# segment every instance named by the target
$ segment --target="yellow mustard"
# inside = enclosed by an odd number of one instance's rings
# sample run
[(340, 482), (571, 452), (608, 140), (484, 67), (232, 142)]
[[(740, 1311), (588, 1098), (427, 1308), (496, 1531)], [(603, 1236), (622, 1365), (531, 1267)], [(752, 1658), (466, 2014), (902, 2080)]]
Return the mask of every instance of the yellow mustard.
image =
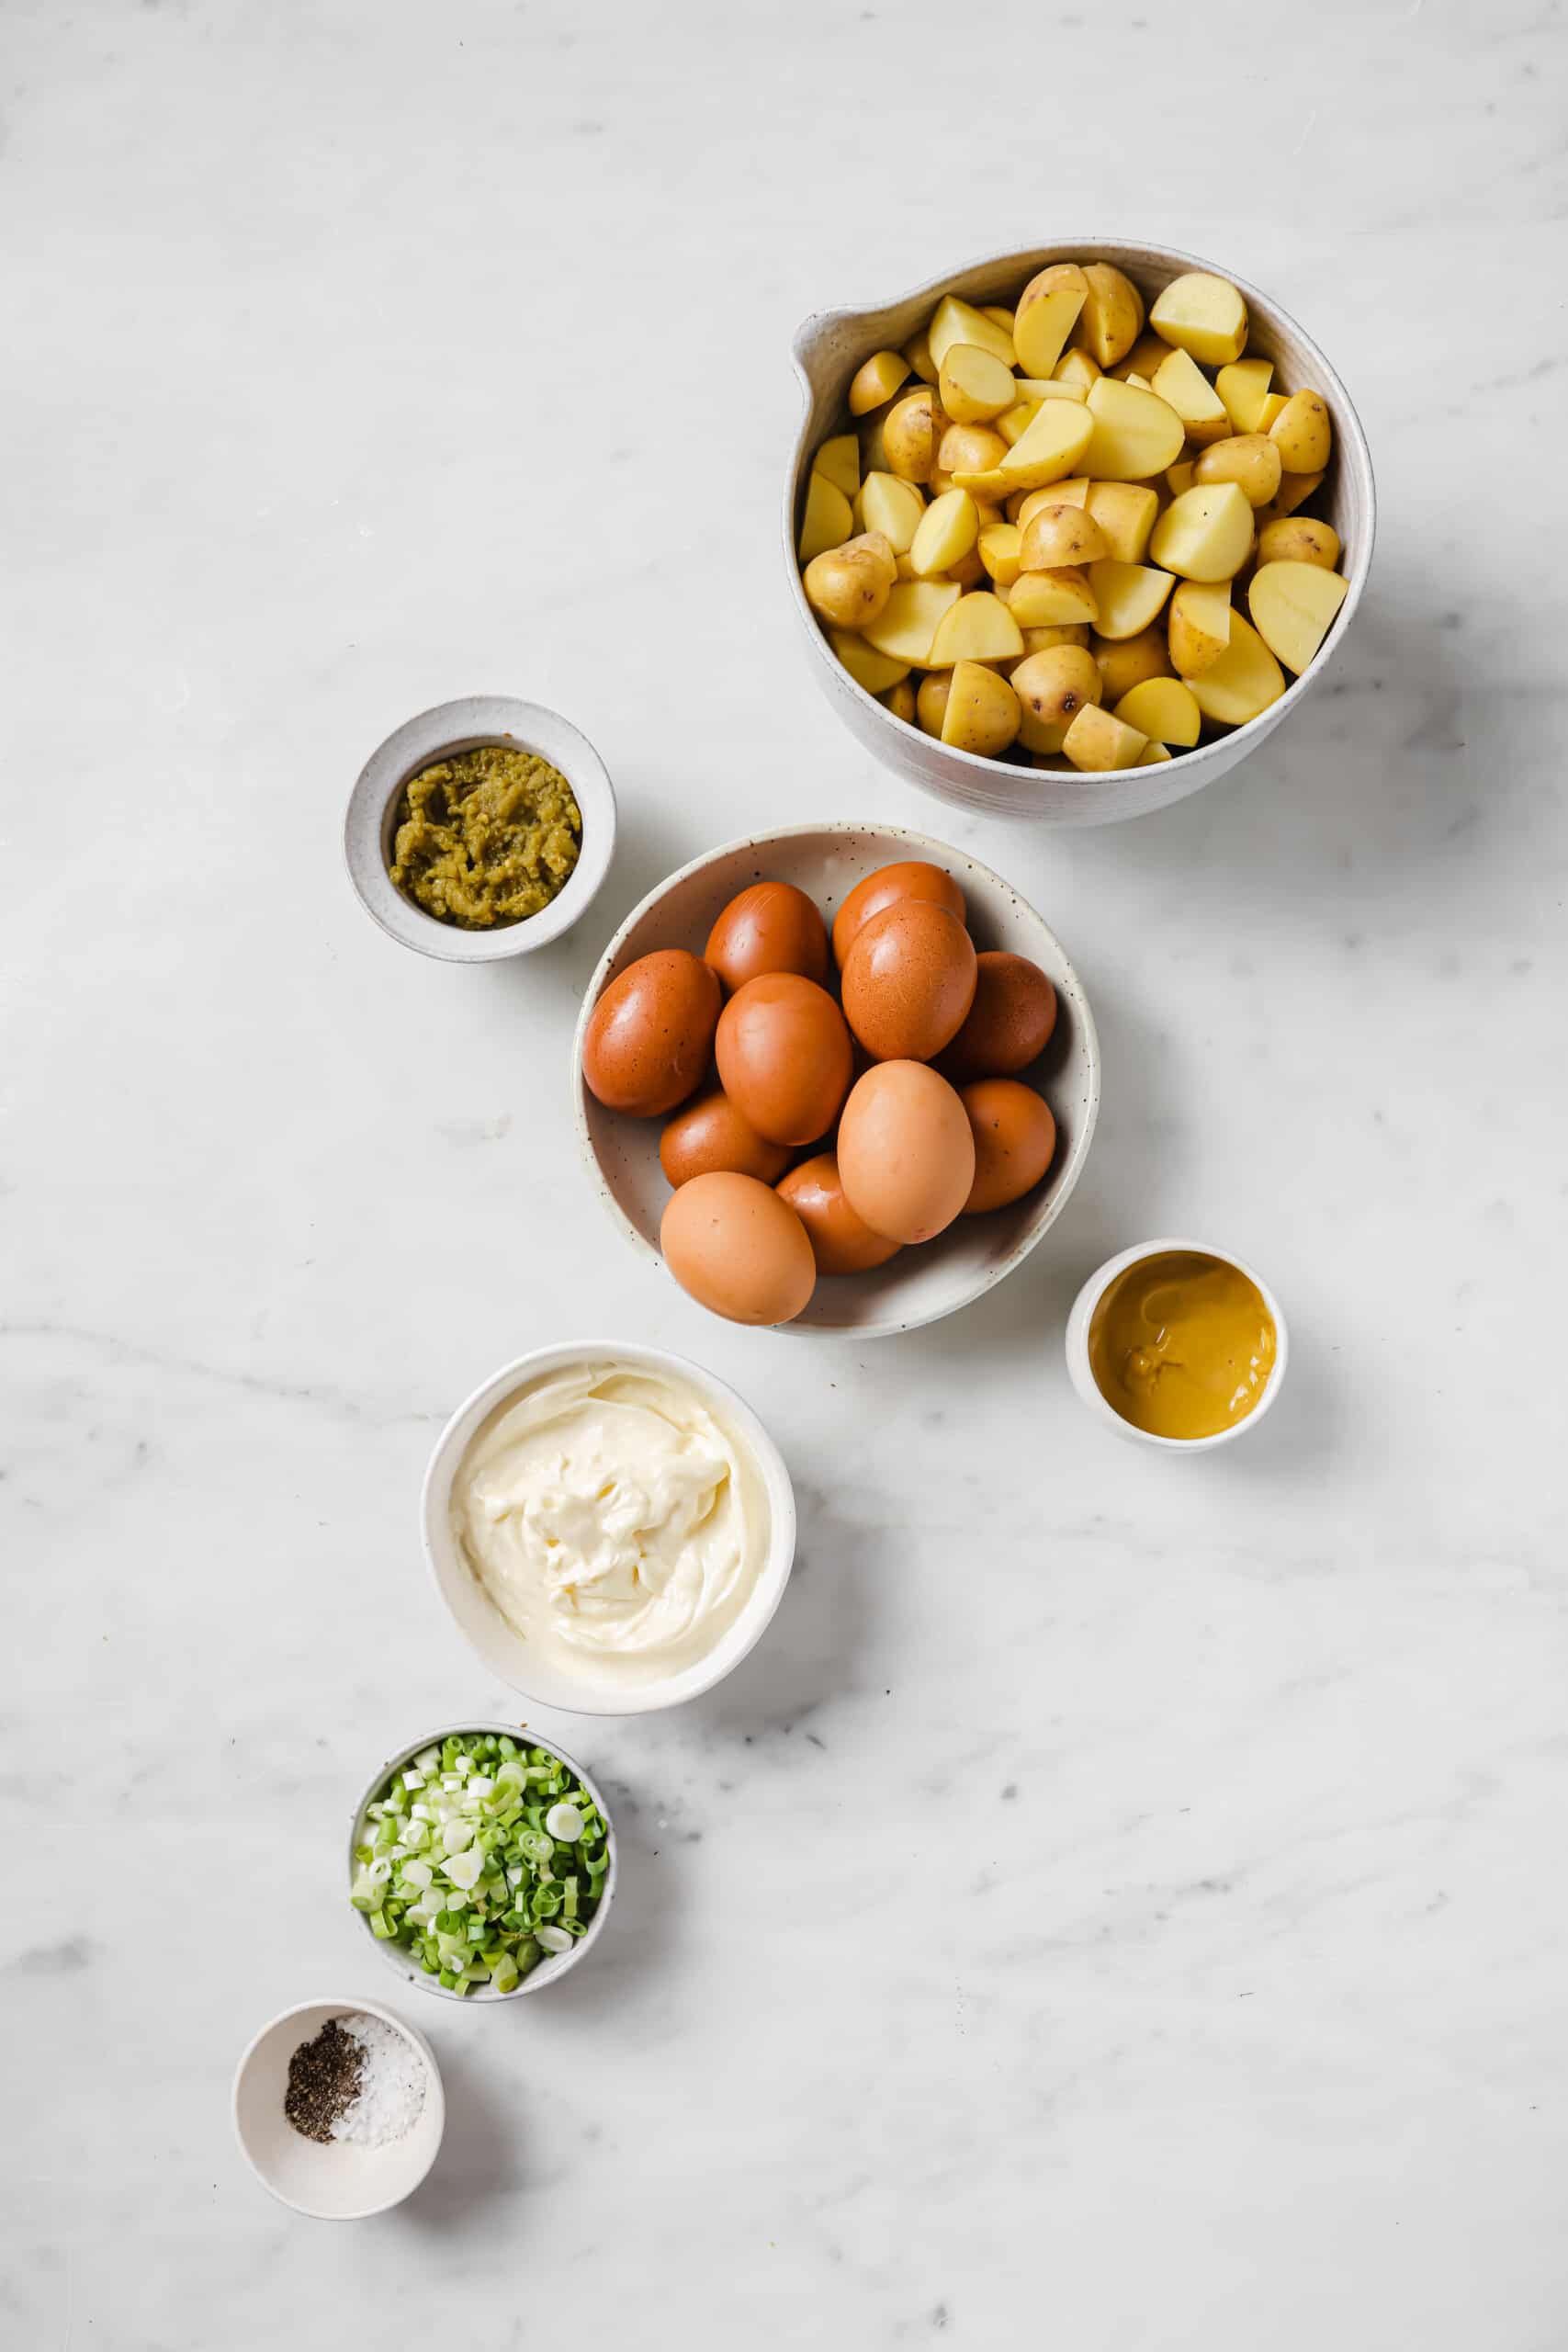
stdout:
[(1090, 1363), (1098, 1387), (1116, 1412), (1138, 1429), (1166, 1439), (1190, 1440), (1217, 1434), (1246, 1418), (1258, 1403), (1273, 1369), (1276, 1351), (1275, 1323), (1256, 1284), (1235, 1265), (1203, 1253), (1173, 1251), (1137, 1261), (1111, 1283), (1095, 1308), (1088, 1338)]

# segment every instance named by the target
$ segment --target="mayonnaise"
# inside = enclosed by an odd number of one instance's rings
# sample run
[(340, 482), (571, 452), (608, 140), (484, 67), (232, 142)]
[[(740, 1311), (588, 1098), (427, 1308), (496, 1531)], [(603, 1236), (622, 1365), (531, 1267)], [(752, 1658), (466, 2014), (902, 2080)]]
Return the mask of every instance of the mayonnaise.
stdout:
[(769, 1543), (769, 1510), (762, 1481), (747, 1448), (721, 1424), (695, 1389), (673, 1375), (607, 1362), (544, 1376), (497, 1408), (470, 1442), (455, 1473), (450, 1509), (457, 1548), (494, 1605), (543, 1661), (563, 1675), (602, 1685), (661, 1679), (705, 1658), (736, 1619), (754, 1588)]

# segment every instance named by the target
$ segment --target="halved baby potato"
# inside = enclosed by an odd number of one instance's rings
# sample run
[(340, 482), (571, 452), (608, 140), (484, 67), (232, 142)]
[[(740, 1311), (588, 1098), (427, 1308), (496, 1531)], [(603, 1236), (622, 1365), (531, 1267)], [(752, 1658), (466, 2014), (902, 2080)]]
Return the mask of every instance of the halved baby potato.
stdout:
[(1233, 430), (1237, 434), (1250, 434), (1261, 429), (1260, 420), (1273, 374), (1272, 362), (1262, 358), (1240, 359), (1218, 368), (1214, 388), (1230, 418)]
[(885, 470), (868, 474), (858, 495), (863, 529), (883, 534), (897, 555), (909, 550), (927, 506), (921, 491), (910, 482)]
[(1320, 392), (1303, 389), (1292, 394), (1269, 428), (1269, 436), (1279, 452), (1282, 469), (1294, 475), (1325, 469), (1332, 449), (1332, 429), (1327, 403)]
[(1253, 541), (1252, 509), (1243, 491), (1233, 481), (1195, 484), (1174, 501), (1155, 525), (1148, 549), (1155, 563), (1187, 579), (1212, 582), (1230, 579), (1246, 560)]
[(860, 485), (860, 456), (858, 437), (852, 432), (828, 438), (819, 447), (813, 461), (813, 471), (822, 476), (852, 502), (858, 493)]
[(881, 612), (863, 633), (874, 649), (910, 666), (930, 667), (931, 642), (941, 619), (958, 600), (962, 592), (955, 582), (910, 580), (896, 582)]
[(930, 356), (939, 374), (947, 352), (955, 344), (970, 345), (993, 354), (1010, 371), (1017, 363), (1013, 336), (985, 311), (953, 296), (944, 296), (939, 303), (927, 331)]
[(1278, 662), (1260, 636), (1240, 614), (1233, 611), (1229, 642), (1224, 652), (1202, 672), (1186, 680), (1204, 717), (1232, 727), (1243, 725), (1258, 717), (1285, 692), (1285, 680)]
[(1083, 269), (1077, 263), (1054, 264), (1039, 273), (1025, 286), (1015, 314), (1013, 338), (1019, 369), (1030, 377), (1050, 378), (1089, 294), (1089, 281)]
[(975, 547), (978, 531), (978, 515), (974, 499), (964, 490), (953, 489), (936, 498), (921, 514), (909, 548), (911, 569), (916, 576), (929, 576), (948, 572)]
[(1348, 591), (1348, 582), (1339, 574), (1312, 562), (1287, 560), (1267, 562), (1254, 575), (1247, 593), (1252, 617), (1264, 642), (1285, 666), (1300, 675), (1314, 659)]
[(1163, 606), (1173, 582), (1171, 571), (1109, 559), (1090, 563), (1088, 576), (1097, 606), (1096, 628), (1102, 638), (1115, 641), (1135, 637), (1153, 624)]
[(1059, 752), (1067, 729), (1084, 705), (1100, 702), (1103, 690), (1098, 665), (1087, 649), (1072, 644), (1063, 644), (1031, 654), (1013, 667), (1010, 679), (1022, 709), (1018, 737), (1031, 752)]
[(1096, 562), (1111, 553), (1105, 532), (1089, 509), (1067, 502), (1053, 502), (1047, 498), (1021, 527), (1020, 571), (1041, 571)]
[(1133, 728), (1099, 705), (1086, 704), (1077, 713), (1063, 738), (1062, 751), (1076, 768), (1086, 771), (1105, 772), (1127, 768), (1136, 764), (1148, 739), (1141, 730)]
[(1314, 564), (1329, 571), (1337, 571), (1342, 548), (1337, 532), (1327, 522), (1299, 515), (1274, 518), (1259, 531), (1256, 551), (1259, 567), (1280, 560), (1298, 560)]
[(1097, 633), (1090, 637), (1089, 647), (1101, 676), (1103, 699), (1113, 705), (1145, 678), (1172, 674), (1166, 631), (1157, 622), (1129, 639), (1111, 640)]
[(862, 364), (852, 381), (848, 397), (849, 413), (854, 416), (863, 415), (889, 401), (909, 374), (908, 363), (901, 352), (884, 350), (874, 354)]
[(1213, 583), (1182, 581), (1173, 592), (1168, 616), (1168, 640), (1171, 659), (1179, 674), (1185, 678), (1199, 675), (1221, 657), (1229, 644), (1232, 616), (1230, 582)]
[(881, 695), (908, 677), (909, 665), (877, 651), (862, 637), (846, 631), (830, 630), (829, 641), (838, 659), (856, 682), (872, 694)]
[(1139, 290), (1122, 272), (1109, 264), (1094, 263), (1082, 267), (1087, 290), (1082, 309), (1073, 330), (1073, 342), (1089, 354), (1100, 370), (1112, 367), (1131, 351), (1145, 323), (1145, 304)]
[(1179, 458), (1185, 438), (1183, 424), (1170, 405), (1155, 393), (1102, 375), (1089, 387), (1087, 407), (1093, 427), (1086, 445), (1085, 470), (1092, 479), (1135, 481), (1158, 474)]
[(880, 437), (887, 470), (915, 483), (926, 483), (935, 465), (938, 447), (949, 423), (936, 393), (928, 387), (897, 400), (883, 420)]
[(1140, 563), (1144, 560), (1152, 528), (1160, 509), (1157, 493), (1145, 484), (1123, 481), (1098, 481), (1088, 484), (1083, 504), (1105, 536), (1108, 556), (1127, 563)]
[(1230, 481), (1235, 481), (1255, 509), (1269, 503), (1278, 490), (1281, 471), (1277, 446), (1266, 435), (1229, 435), (1204, 448), (1194, 465), (1194, 480), (1198, 482)]
[(1078, 567), (1064, 567), (1037, 571), (1022, 571), (1008, 592), (1008, 611), (1020, 628), (1050, 625), (1095, 624), (1099, 609), (1088, 574)]
[(810, 606), (825, 622), (847, 630), (861, 630), (882, 612), (896, 582), (895, 552), (882, 533), (872, 531), (818, 555), (807, 567), (802, 579)]
[(1094, 437), (1095, 426), (1089, 404), (1081, 407), (1069, 401), (1044, 401), (1021, 439), (994, 462), (1014, 488), (1033, 489), (1072, 475)]
[(997, 756), (1010, 746), (1020, 731), (1021, 708), (1018, 697), (1008, 680), (978, 662), (964, 660), (953, 664), (940, 728), (941, 740), (949, 746), (984, 756)]
[(1020, 552), (1021, 535), (1017, 526), (1003, 523), (980, 529), (977, 545), (981, 561), (987, 572), (998, 586), (1010, 588), (1022, 568)]
[(1130, 690), (1115, 706), (1115, 716), (1150, 739), (1186, 749), (1195, 746), (1199, 740), (1202, 718), (1192, 690), (1178, 678), (1149, 678)]
[(993, 352), (972, 345), (957, 343), (948, 345), (940, 367), (938, 389), (943, 410), (957, 424), (987, 423), (1015, 405), (1017, 399), (1016, 380), (1010, 368)]
[(1232, 434), (1229, 414), (1216, 391), (1188, 352), (1179, 348), (1171, 350), (1155, 372), (1150, 389), (1174, 410), (1183, 423), (1189, 443), (1201, 447)]
[(803, 569), (822, 552), (838, 546), (850, 537), (854, 526), (850, 498), (822, 473), (815, 470), (808, 481), (797, 554)]
[(990, 592), (979, 591), (962, 595), (940, 617), (930, 646), (928, 663), (932, 668), (953, 667), (959, 663), (1014, 659), (1023, 651), (1020, 625), (1006, 605)]
[(1237, 288), (1212, 272), (1188, 272), (1170, 282), (1162, 291), (1150, 312), (1149, 324), (1154, 331), (1205, 366), (1217, 367), (1240, 360), (1246, 347), (1248, 327), (1247, 306)]

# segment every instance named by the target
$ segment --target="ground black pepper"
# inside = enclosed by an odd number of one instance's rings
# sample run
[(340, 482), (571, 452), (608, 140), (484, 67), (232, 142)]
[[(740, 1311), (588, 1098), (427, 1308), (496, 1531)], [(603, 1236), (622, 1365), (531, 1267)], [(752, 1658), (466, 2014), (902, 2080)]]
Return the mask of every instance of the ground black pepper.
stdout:
[(333, 2124), (358, 2098), (365, 2060), (359, 2043), (332, 2018), (312, 2041), (299, 2044), (290, 2059), (284, 2109), (289, 2122), (304, 2136), (323, 2143), (333, 2139)]

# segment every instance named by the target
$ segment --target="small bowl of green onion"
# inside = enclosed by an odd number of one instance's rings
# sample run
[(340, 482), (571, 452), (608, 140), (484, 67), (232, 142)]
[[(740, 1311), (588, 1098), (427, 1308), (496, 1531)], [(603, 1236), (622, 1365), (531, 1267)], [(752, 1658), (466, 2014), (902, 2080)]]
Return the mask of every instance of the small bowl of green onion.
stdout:
[(615, 1832), (601, 1793), (583, 1769), (557, 1747), (534, 1741), (514, 1724), (454, 1725), (428, 1734), (379, 1768), (355, 1812), (351, 1828), (349, 1899), (385, 1959), (409, 1984), (446, 1998), (507, 1998), (542, 1989), (577, 1964), (601, 1933), (615, 1885)]

